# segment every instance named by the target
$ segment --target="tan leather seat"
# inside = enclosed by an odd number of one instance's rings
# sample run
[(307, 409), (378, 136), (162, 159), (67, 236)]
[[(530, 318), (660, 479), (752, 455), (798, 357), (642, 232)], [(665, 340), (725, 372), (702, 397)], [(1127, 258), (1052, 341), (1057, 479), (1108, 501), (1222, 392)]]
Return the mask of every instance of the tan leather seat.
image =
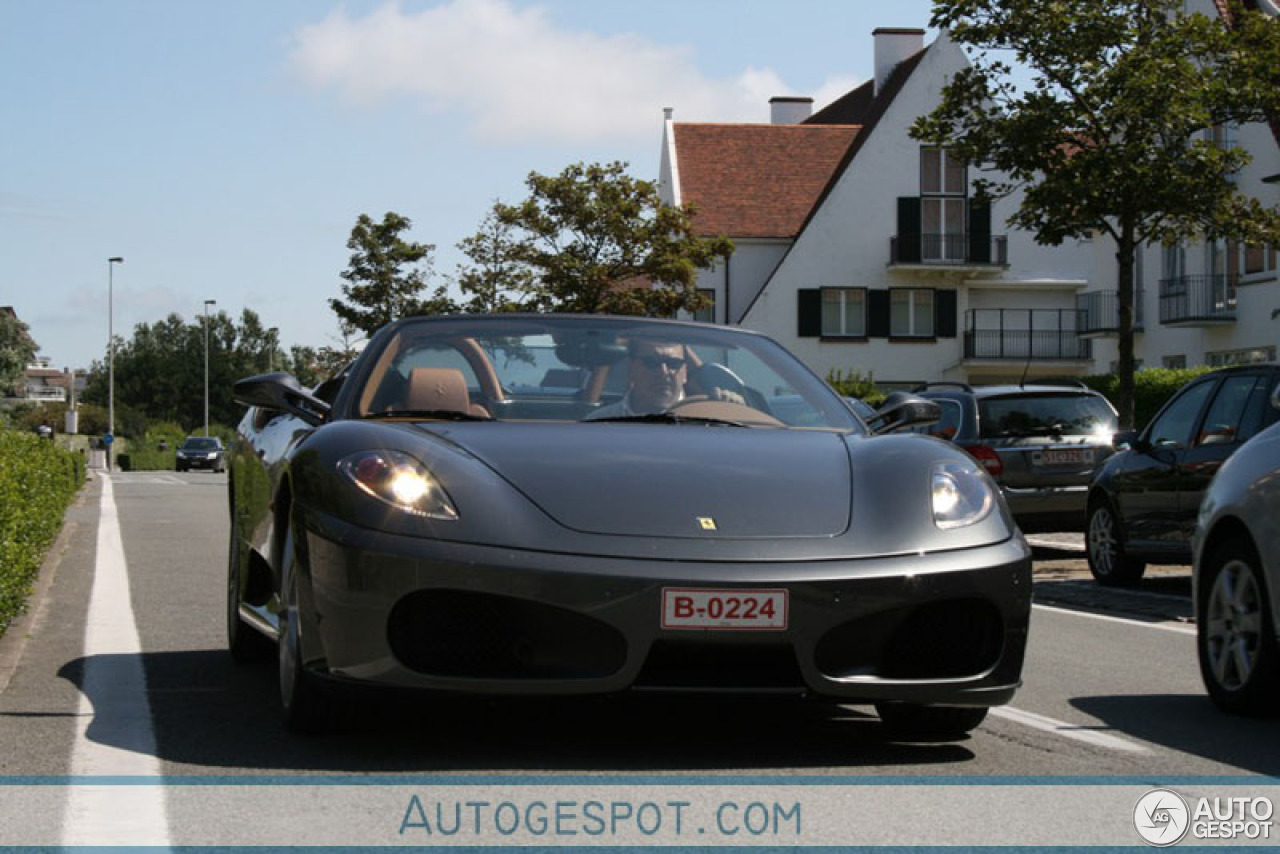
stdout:
[(424, 411), (438, 410), (462, 412), (483, 417), (490, 416), (484, 407), (471, 403), (464, 376), (460, 370), (451, 368), (416, 368), (411, 371), (404, 409)]

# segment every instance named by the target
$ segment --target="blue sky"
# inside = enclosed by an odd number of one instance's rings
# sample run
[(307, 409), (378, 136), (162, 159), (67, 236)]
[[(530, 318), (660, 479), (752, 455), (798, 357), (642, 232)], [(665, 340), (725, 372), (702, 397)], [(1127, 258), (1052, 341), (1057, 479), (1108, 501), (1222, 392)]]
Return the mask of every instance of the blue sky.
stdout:
[(436, 245), (434, 283), (444, 283), (462, 259), (454, 245), (474, 231), (495, 200), (520, 201), (529, 171), (554, 174), (573, 162), (627, 161), (636, 177), (657, 178), (663, 107), (685, 121), (767, 121), (771, 95), (813, 95), (818, 108), (872, 74), (871, 31), (877, 27), (926, 27), (929, 0), (555, 0), (450, 0), (443, 2), (196, 0), (2, 0), (0, 7), (0, 244), (0, 305), (12, 304), (54, 366), (86, 367), (106, 352), (109, 256), (126, 258), (113, 272), (114, 330), (127, 339), (136, 323), (158, 321), (173, 312), (193, 321), (208, 298), (236, 318), (246, 306), (279, 331), (282, 346), (335, 344), (338, 326), (326, 300), (339, 296), (348, 235), (358, 215), (397, 211), (414, 221), (409, 238)]

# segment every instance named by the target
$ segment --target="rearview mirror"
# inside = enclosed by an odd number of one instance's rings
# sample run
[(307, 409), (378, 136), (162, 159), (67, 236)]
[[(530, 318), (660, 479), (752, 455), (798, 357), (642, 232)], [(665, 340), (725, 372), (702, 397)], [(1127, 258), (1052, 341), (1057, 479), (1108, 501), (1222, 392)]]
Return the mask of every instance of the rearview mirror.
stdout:
[(312, 426), (318, 426), (326, 420), (330, 411), (329, 404), (313, 396), (301, 386), (297, 379), (288, 373), (276, 372), (250, 377), (237, 381), (233, 387), (233, 398), (243, 405), (284, 412), (295, 416)]
[(1133, 430), (1126, 430), (1114, 433), (1112, 437), (1112, 445), (1117, 450), (1125, 450), (1137, 447), (1139, 440), (1140, 432)]
[(893, 392), (887, 397), (882, 405), (868, 420), (873, 432), (877, 434), (889, 433), (913, 426), (937, 423), (941, 417), (941, 406), (935, 401), (916, 396), (906, 392)]

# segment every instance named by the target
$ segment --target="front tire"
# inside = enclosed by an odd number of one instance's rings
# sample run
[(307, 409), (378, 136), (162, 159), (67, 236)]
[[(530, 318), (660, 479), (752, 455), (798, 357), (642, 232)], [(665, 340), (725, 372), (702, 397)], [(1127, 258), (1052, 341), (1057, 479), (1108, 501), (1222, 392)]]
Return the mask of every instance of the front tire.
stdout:
[(908, 703), (882, 703), (875, 706), (884, 726), (895, 737), (910, 739), (950, 740), (963, 737), (981, 724), (987, 715), (988, 709), (984, 707), (931, 706)]
[(1089, 508), (1086, 532), (1087, 560), (1091, 572), (1098, 583), (1105, 586), (1131, 586), (1140, 580), (1145, 570), (1145, 563), (1128, 557), (1124, 552), (1118, 516), (1110, 503), (1104, 499), (1093, 502)]
[(239, 530), (237, 515), (234, 507), (231, 512), (227, 575), (227, 619), (226, 628), (228, 648), (232, 658), (239, 663), (251, 663), (266, 660), (271, 652), (271, 644), (267, 637), (250, 627), (240, 618), (239, 607), (243, 599), (242, 590), (243, 575), (240, 559)]
[(308, 671), (304, 665), (302, 655), (302, 639), (298, 600), (298, 573), (301, 563), (298, 557), (293, 523), (290, 519), (283, 548), (283, 564), (281, 573), (282, 593), (278, 646), (278, 658), (280, 693), (284, 721), (287, 728), (299, 733), (316, 734), (328, 730), (332, 724), (332, 706), (318, 678)]
[(1280, 656), (1260, 561), (1250, 542), (1232, 539), (1222, 543), (1214, 549), (1203, 565), (1197, 617), (1197, 650), (1202, 678), (1212, 700), (1224, 711), (1237, 714), (1259, 714), (1275, 711), (1280, 705)]

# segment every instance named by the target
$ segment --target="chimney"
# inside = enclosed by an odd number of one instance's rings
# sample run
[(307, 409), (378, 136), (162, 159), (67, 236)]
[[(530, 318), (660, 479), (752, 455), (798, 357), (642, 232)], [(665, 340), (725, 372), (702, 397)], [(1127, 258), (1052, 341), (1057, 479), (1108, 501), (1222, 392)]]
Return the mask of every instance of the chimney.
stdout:
[(812, 115), (813, 97), (798, 97), (776, 96), (770, 99), (771, 115), (771, 125), (792, 125), (802, 123)]
[(878, 96), (882, 91), (888, 79), (897, 65), (923, 49), (923, 44), (925, 31), (921, 29), (878, 28), (873, 31), (874, 47), (874, 93)]

